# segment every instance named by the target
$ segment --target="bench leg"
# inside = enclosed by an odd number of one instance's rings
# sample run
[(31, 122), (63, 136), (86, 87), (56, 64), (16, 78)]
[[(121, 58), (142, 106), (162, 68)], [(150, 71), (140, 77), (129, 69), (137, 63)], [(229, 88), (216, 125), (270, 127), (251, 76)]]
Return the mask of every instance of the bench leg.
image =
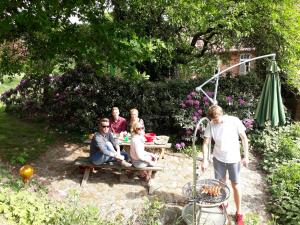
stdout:
[(154, 179), (157, 171), (152, 171), (151, 178)]
[(87, 168), (86, 166), (83, 178), (81, 184), (82, 187), (86, 184), (89, 177), (90, 171), (91, 170), (88, 166)]

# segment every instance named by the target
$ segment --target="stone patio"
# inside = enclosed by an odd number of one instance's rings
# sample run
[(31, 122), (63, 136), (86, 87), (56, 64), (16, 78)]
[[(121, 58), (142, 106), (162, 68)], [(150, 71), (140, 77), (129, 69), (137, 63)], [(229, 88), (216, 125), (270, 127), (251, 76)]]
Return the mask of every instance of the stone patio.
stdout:
[[(83, 175), (78, 168), (74, 167), (74, 160), (79, 156), (88, 156), (88, 151), (87, 146), (70, 143), (66, 143), (53, 146), (49, 151), (33, 164), (36, 170), (36, 178), (43, 182), (48, 187), (50, 196), (56, 199), (63, 199), (72, 191), (78, 193), (81, 204), (94, 204), (100, 209), (102, 218), (113, 218), (117, 216), (123, 217), (125, 222), (133, 213), (133, 212), (142, 208), (146, 199), (153, 196), (161, 200), (166, 203), (166, 212), (164, 216), (164, 224), (173, 224), (172, 214), (180, 215), (182, 207), (187, 204), (187, 200), (182, 196), (182, 187), (188, 182), (192, 181), (192, 158), (180, 153), (166, 152), (165, 159), (160, 160), (158, 164), (165, 168), (164, 171), (158, 172), (155, 177), (156, 189), (152, 196), (148, 196), (146, 187), (137, 179), (128, 180), (126, 176), (112, 171), (98, 171), (91, 173), (87, 185), (83, 188), (79, 186)], [(245, 213), (257, 213), (264, 222), (268, 217), (265, 207), (266, 200), (264, 176), (257, 168), (256, 160), (252, 157), (249, 167), (242, 169), (241, 182), (243, 193), (243, 204), (242, 208)], [(200, 174), (199, 178), (213, 178), (212, 164), (210, 167), (205, 173)], [(236, 214), (232, 195), (230, 197), (229, 206), (228, 211), (230, 215)]]

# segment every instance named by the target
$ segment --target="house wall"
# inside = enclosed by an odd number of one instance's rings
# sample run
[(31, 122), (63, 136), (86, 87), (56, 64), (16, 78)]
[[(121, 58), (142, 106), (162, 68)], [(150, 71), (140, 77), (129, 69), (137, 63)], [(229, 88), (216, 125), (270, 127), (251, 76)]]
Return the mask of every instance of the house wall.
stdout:
[[(256, 57), (255, 52), (253, 51), (233, 51), (229, 53), (230, 61), (229, 59), (228, 63), (224, 62), (221, 62), (220, 69), (222, 71), (227, 68), (234, 65), (239, 63), (240, 61), (240, 55), (243, 54), (250, 54), (252, 59), (253, 58)], [(235, 76), (239, 74), (239, 66), (232, 68), (229, 72), (233, 75)], [(255, 61), (251, 61), (253, 62), (250, 62), (250, 67), (251, 69), (255, 68)]]

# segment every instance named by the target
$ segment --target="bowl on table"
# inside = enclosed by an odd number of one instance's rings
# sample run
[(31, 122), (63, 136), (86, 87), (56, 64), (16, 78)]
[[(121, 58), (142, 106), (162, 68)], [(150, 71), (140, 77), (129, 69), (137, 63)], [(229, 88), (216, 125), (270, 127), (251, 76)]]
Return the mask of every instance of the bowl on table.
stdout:
[(156, 136), (155, 141), (154, 139), (154, 144), (160, 145), (164, 145), (168, 143), (169, 139), (169, 136), (161, 135), (160, 136)]
[(144, 136), (146, 140), (146, 142), (153, 142), (156, 136), (156, 134), (154, 133), (145, 133)]

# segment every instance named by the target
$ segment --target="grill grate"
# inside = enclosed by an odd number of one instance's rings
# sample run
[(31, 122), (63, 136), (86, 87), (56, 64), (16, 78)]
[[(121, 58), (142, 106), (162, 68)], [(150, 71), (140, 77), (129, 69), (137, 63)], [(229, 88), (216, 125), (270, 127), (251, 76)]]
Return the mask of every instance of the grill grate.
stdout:
[[(230, 194), (230, 190), (228, 186), (224, 183), (218, 180), (214, 179), (205, 179), (201, 180), (198, 180), (196, 184), (196, 195), (195, 199), (193, 199), (193, 195), (192, 190), (193, 192), (192, 184), (193, 183), (189, 182), (183, 187), (183, 195), (189, 199), (191, 201), (196, 201), (198, 205), (209, 207), (222, 204), (223, 202), (229, 198)], [(213, 196), (206, 193), (202, 193), (202, 189), (206, 186), (207, 187), (217, 186), (221, 187), (219, 196)]]

